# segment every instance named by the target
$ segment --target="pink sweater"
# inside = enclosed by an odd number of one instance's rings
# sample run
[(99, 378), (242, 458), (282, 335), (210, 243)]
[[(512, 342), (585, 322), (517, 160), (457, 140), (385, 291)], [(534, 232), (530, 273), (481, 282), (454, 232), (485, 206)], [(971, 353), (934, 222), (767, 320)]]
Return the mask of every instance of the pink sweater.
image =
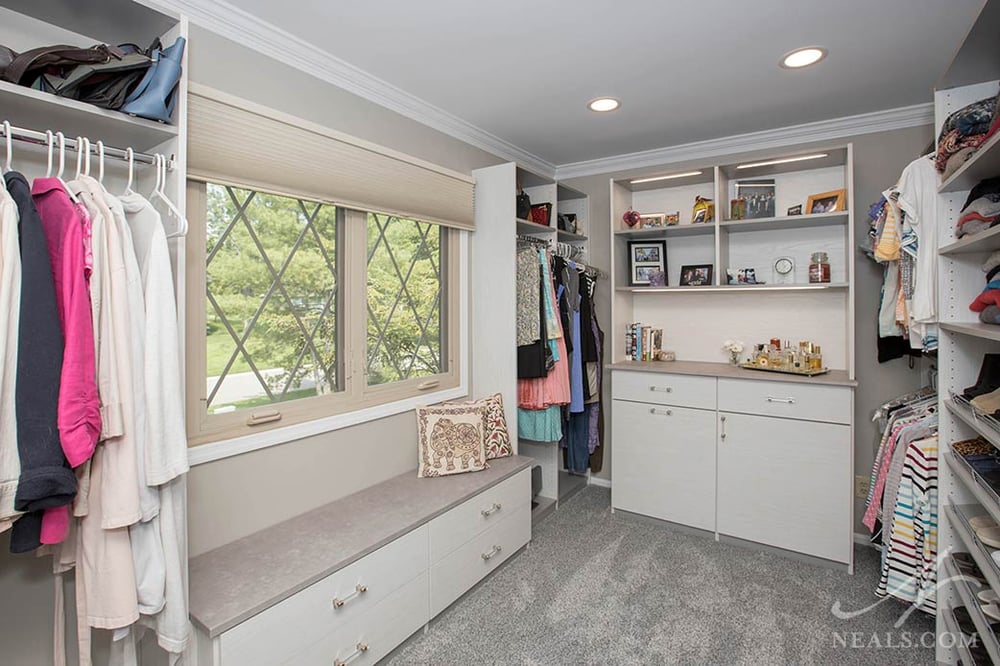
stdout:
[[(57, 421), (63, 451), (70, 465), (75, 468), (90, 459), (94, 452), (101, 429), (100, 406), (96, 379), (94, 342), (85, 248), (90, 223), (84, 212), (70, 200), (60, 181), (55, 178), (38, 178), (33, 182), (32, 197), (41, 219), (48, 246), (54, 280), (57, 304), (64, 335), (64, 359), (60, 381)], [(67, 506), (47, 511), (42, 528), (42, 543), (58, 543), (64, 539), (69, 520)]]

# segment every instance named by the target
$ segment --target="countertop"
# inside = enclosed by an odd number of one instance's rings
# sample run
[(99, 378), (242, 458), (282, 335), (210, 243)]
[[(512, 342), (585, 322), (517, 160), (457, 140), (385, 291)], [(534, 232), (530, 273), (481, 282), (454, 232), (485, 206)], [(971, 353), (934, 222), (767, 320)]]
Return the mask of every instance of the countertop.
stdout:
[(415, 470), (398, 476), (198, 556), (190, 560), (190, 616), (195, 623), (214, 637), (431, 520), (473, 496), (531, 466), (533, 460), (522, 455), (489, 460), (489, 470), (432, 478), (417, 478)]
[(736, 379), (777, 381), (799, 383), (847, 386), (854, 387), (858, 381), (850, 379), (847, 372), (843, 370), (832, 370), (825, 374), (810, 377), (784, 373), (749, 370), (727, 363), (680, 361), (650, 362), (624, 361), (605, 365), (609, 370), (622, 370), (676, 374), (694, 375)]

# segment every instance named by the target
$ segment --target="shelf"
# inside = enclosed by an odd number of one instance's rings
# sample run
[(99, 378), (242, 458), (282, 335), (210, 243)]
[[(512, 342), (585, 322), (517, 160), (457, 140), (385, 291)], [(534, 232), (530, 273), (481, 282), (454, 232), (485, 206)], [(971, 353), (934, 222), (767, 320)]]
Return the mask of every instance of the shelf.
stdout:
[(0, 80), (0, 121), (7, 120), (14, 126), (40, 131), (61, 131), (69, 138), (84, 136), (96, 141), (102, 140), (109, 145), (120, 148), (130, 147), (140, 152), (147, 152), (164, 142), (177, 137), (178, 131), (176, 126), (156, 122), (101, 108), (75, 100), (64, 98)]
[(942, 330), (978, 338), (1000, 341), (1000, 325), (996, 325), (980, 323), (951, 323), (941, 322), (938, 327)]
[(941, 612), (945, 627), (946, 632), (955, 639), (954, 643), (962, 663), (972, 665), (976, 663), (962, 637), (964, 636), (953, 613), (951, 608), (946, 609), (942, 607)]
[(747, 285), (723, 285), (656, 287), (640, 286), (616, 287), (616, 291), (620, 292), (643, 293), (723, 292), (780, 291), (808, 291), (843, 290), (848, 288), (847, 283), (827, 283), (823, 284), (769, 284)]
[(839, 226), (846, 225), (850, 215), (849, 211), (837, 211), (839, 212), (791, 216), (784, 216), (765, 218), (723, 221), (719, 223), (720, 228), (732, 232), (742, 232), (827, 226)]
[(990, 515), (996, 523), (1000, 525), (1000, 500), (995, 491), (984, 482), (958, 454), (951, 452), (944, 455), (945, 462), (954, 475), (959, 478), (969, 491), (974, 495), (976, 499)]
[(968, 235), (954, 242), (939, 248), (939, 254), (943, 255), (977, 253), (991, 252), (1000, 249), (1000, 226), (998, 226), (976, 234)]
[(1000, 131), (980, 146), (970, 159), (961, 166), (946, 180), (938, 188), (939, 193), (958, 192), (969, 190), (982, 180), (988, 178), (1000, 175)]
[(145, 47), (155, 38), (163, 35), (177, 24), (178, 20), (144, 2), (137, 2), (133, 0), (47, 0), (43, 3), (36, 0), (4, 0), (5, 8), (45, 23), (63, 27), (89, 39), (76, 45), (88, 46), (95, 41), (111, 44), (136, 43)]
[[(979, 585), (978, 581), (962, 575), (961, 571), (949, 554), (942, 561), (946, 579), (950, 581), (957, 591), (971, 618), (978, 632), (980, 641), (987, 651), (993, 664), (1000, 664), (1000, 644), (998, 644), (996, 636), (989, 626), (990, 622), (980, 609), (980, 604), (975, 593), (970, 586), (970, 581)], [(960, 645), (963, 641), (956, 641), (956, 645)]]
[(981, 571), (992, 589), (1000, 591), (1000, 573), (991, 555), (994, 549), (988, 547), (977, 538), (967, 519), (984, 513), (979, 505), (955, 505), (949, 504), (944, 507), (950, 523), (954, 531)]
[(714, 233), (715, 225), (712, 223), (705, 223), (701, 224), (685, 224), (655, 228), (618, 230), (614, 232), (614, 236), (632, 239), (643, 239), (676, 236), (705, 235), (709, 235)]
[(588, 240), (588, 236), (561, 230), (557, 230), (557, 240), (563, 242), (584, 242)]
[(535, 223), (518, 218), (516, 221), (516, 229), (517, 233), (527, 235), (550, 234), (556, 230), (555, 228), (548, 226)]
[(1000, 448), (1000, 429), (994, 427), (986, 417), (977, 416), (971, 406), (957, 403), (955, 399), (945, 400), (946, 409), (965, 423), (979, 434), (992, 443), (995, 447)]

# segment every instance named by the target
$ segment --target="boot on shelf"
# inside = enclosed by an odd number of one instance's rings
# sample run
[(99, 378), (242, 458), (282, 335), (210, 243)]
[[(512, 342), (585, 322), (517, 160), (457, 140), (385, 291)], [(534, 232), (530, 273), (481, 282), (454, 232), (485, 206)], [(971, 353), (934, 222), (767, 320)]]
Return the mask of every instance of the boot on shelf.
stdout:
[(976, 384), (963, 390), (963, 396), (970, 400), (976, 397), (992, 392), (1000, 387), (1000, 353), (989, 353), (984, 355), (983, 361), (981, 366)]
[(127, 99), (121, 110), (125, 113), (169, 124), (176, 104), (177, 94), (177, 84), (181, 75), (181, 64), (186, 41), (183, 37), (178, 37), (174, 44), (165, 49), (155, 51), (153, 55), (154, 62), (147, 71), (146, 75)]

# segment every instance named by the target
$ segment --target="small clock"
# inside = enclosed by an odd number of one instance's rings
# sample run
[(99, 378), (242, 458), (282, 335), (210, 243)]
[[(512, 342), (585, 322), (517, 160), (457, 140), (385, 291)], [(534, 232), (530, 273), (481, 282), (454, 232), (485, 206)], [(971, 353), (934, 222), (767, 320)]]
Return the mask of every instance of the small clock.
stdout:
[(775, 259), (773, 263), (773, 282), (779, 284), (790, 284), (794, 283), (795, 277), (794, 273), (795, 267), (794, 261), (791, 257), (783, 256)]

